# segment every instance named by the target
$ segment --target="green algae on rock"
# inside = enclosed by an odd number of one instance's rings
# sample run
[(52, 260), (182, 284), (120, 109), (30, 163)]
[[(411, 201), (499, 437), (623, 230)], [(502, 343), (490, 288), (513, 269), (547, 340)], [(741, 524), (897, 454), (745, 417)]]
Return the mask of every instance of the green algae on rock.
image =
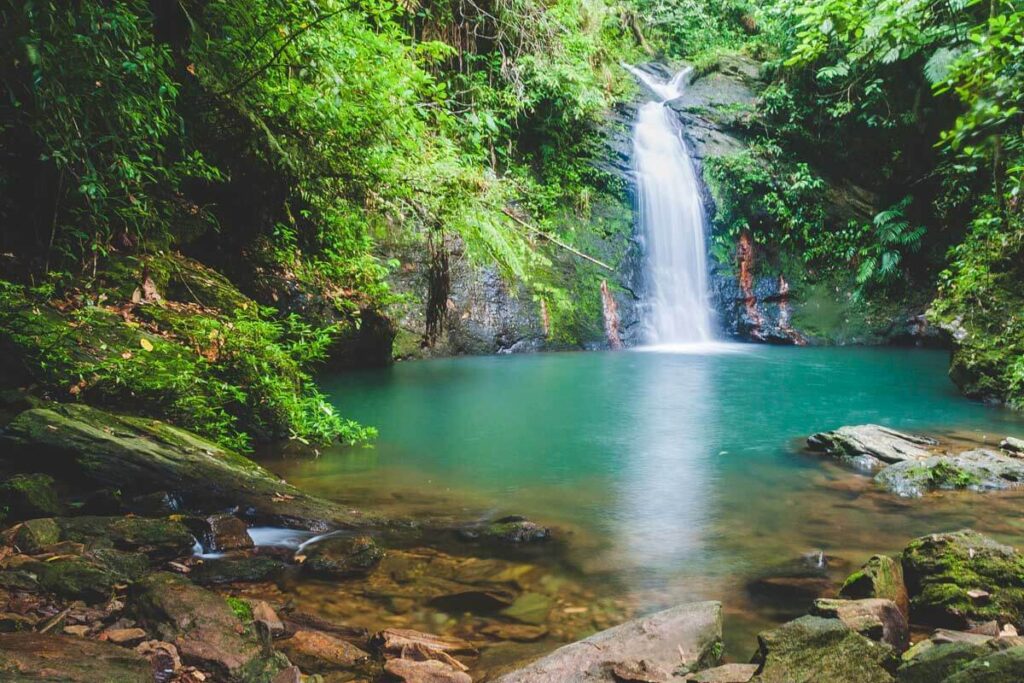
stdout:
[(106, 642), (62, 635), (47, 635), (27, 632), (0, 635), (0, 679), (29, 683), (33, 681), (59, 681), (70, 683), (151, 683), (154, 679), (151, 665), (148, 660), (132, 651)]
[(916, 539), (909, 544), (902, 554), (903, 571), (910, 598), (911, 614), (913, 621), (957, 628), (975, 622), (994, 620), (1019, 624), (1024, 618), (1024, 558), (1014, 548), (999, 543), (973, 530), (967, 529), (956, 532), (935, 534)]
[(909, 600), (904, 582), (902, 566), (899, 561), (884, 555), (874, 555), (861, 568), (846, 579), (839, 590), (839, 597), (849, 599), (880, 598), (892, 600), (905, 616), (909, 618)]
[(0, 519), (2, 519), (2, 512), (6, 510), (8, 520), (20, 520), (34, 518), (55, 516), (61, 514), (62, 506), (54, 487), (54, 479), (48, 475), (40, 473), (33, 474), (17, 474), (0, 483)]

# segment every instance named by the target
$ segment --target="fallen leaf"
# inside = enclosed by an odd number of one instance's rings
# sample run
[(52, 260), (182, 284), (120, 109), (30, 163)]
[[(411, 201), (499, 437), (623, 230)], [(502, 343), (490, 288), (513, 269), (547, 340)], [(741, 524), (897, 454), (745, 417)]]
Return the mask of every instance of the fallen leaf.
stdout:
[(145, 351), (150, 352), (154, 350), (153, 344), (147, 339), (144, 337), (140, 339), (140, 345)]

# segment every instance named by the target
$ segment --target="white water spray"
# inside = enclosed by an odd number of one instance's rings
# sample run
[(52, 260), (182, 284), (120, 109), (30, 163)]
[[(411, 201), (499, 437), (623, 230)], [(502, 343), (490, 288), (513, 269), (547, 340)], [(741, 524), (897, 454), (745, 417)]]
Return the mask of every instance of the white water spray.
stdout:
[(643, 105), (639, 111), (634, 131), (633, 143), (638, 192), (639, 221), (645, 241), (647, 265), (646, 278), (645, 322), (648, 342), (657, 345), (706, 344), (714, 339), (711, 310), (708, 301), (706, 255), (704, 233), (704, 212), (699, 187), (691, 159), (681, 135), (678, 119), (667, 103), (681, 95), (690, 69), (683, 70), (667, 82), (660, 82), (644, 71), (626, 66), (657, 98)]

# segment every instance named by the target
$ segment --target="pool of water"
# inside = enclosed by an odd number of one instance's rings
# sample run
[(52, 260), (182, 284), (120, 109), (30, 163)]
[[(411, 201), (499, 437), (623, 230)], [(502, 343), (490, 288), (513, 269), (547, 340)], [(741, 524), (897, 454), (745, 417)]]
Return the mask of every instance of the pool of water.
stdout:
[(425, 361), (324, 378), (323, 386), (343, 414), (380, 429), (374, 448), (333, 448), (316, 459), (292, 459), (270, 464), (295, 484), (339, 500), (401, 515), (443, 515), (470, 520), (518, 513), (557, 528), (562, 539), (552, 565), (640, 612), (691, 599), (719, 599), (725, 604), (727, 649), (738, 659), (749, 657), (757, 630), (806, 608), (806, 589), (816, 581), (837, 582), (873, 553), (897, 551), (914, 535), (971, 525), (1009, 541), (1024, 541), (1024, 523), (1016, 519), (1023, 497), (1017, 494), (943, 494), (920, 500), (901, 499), (875, 490), (867, 479), (802, 451), (803, 440), (812, 432), (871, 421), (901, 429), (990, 442), (1024, 434), (1022, 415), (962, 398), (946, 376), (948, 357), (945, 352), (887, 349), (789, 348), (739, 345), (703, 348), (698, 353), (672, 352), (567, 353)]

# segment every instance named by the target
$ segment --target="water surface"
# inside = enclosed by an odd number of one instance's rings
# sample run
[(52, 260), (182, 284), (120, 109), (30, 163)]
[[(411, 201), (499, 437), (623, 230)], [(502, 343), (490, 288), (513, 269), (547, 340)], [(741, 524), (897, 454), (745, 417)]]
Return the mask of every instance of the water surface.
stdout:
[(802, 451), (803, 439), (812, 432), (871, 421), (900, 429), (997, 442), (1001, 437), (1024, 435), (1020, 414), (963, 399), (946, 377), (946, 352), (885, 349), (789, 348), (736, 345), (692, 353), (577, 353), (434, 360), (324, 378), (325, 389), (343, 414), (380, 428), (376, 447), (331, 450), (314, 459), (273, 464), (295, 484), (350, 503), (404, 515), (446, 515), (462, 519), (517, 514), (557, 527), (566, 543), (551, 549), (553, 569), (575, 577), (596, 591), (623, 601), (633, 613), (692, 599), (721, 599), (726, 605), (727, 646), (734, 657), (747, 658), (756, 630), (806, 608), (804, 589), (815, 584), (802, 569), (824, 556), (823, 581), (837, 582), (874, 552), (896, 552), (914, 535), (971, 525), (1009, 541), (1024, 542), (1024, 525), (1016, 519), (1023, 498), (1016, 494), (948, 494), (908, 501), (874, 490), (869, 480)]

